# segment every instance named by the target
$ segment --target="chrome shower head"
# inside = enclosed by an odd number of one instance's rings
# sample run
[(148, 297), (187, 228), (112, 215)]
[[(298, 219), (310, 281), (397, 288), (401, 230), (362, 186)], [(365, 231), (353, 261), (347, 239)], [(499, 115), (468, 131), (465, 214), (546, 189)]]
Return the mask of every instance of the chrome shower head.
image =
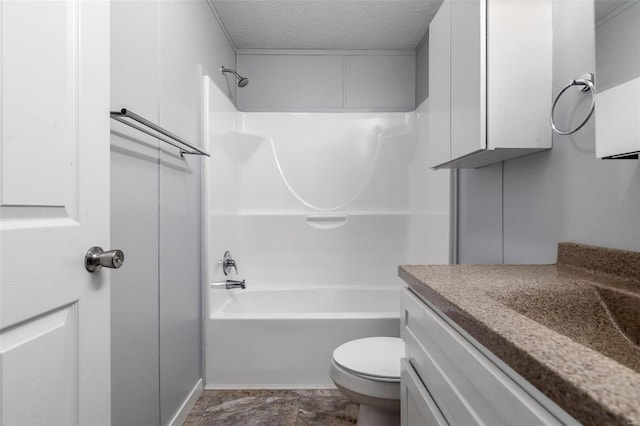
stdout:
[(242, 88), (243, 87), (247, 86), (249, 82), (249, 79), (241, 76), (234, 70), (229, 68), (225, 68), (223, 65), (220, 70), (223, 74), (226, 73), (231, 73), (235, 76), (238, 81), (237, 85)]

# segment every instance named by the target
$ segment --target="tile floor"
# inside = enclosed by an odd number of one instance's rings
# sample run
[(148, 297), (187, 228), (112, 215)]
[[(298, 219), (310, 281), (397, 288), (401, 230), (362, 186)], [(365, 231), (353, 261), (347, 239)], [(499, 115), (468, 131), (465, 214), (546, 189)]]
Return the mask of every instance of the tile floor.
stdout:
[(205, 390), (193, 408), (183, 426), (249, 426), (253, 425), (286, 426), (320, 425), (325, 426), (356, 425), (359, 407), (335, 389), (313, 389), (311, 390)]

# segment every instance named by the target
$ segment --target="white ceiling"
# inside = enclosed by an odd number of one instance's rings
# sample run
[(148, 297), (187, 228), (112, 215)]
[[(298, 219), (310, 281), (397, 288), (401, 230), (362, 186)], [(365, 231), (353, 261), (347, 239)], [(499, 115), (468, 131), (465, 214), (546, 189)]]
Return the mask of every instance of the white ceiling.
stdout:
[(415, 49), (423, 38), (432, 18), (443, 0), (209, 0), (236, 48), (241, 49), (366, 49)]

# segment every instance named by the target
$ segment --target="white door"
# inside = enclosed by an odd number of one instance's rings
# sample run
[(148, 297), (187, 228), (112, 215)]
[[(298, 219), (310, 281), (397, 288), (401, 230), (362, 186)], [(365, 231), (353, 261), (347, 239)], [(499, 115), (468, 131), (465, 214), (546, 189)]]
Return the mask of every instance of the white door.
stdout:
[(84, 267), (84, 253), (93, 245), (109, 247), (109, 1), (86, 0), (0, 0), (0, 386), (0, 425), (101, 425), (110, 423), (109, 269), (90, 274)]

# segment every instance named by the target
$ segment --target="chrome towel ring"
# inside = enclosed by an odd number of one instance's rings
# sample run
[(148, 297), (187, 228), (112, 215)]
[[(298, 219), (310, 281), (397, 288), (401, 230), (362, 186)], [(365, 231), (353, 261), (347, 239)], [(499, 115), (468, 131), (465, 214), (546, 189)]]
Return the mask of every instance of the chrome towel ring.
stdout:
[[(551, 124), (553, 131), (561, 135), (567, 135), (575, 133), (585, 125), (593, 114), (595, 107), (595, 89), (593, 81), (593, 74), (587, 73), (580, 78), (571, 80), (570, 83), (559, 92), (554, 101), (551, 110)], [(553, 116), (557, 102), (566, 91), (573, 86), (584, 86), (581, 90), (585, 92), (589, 91), (591, 95), (591, 105), (589, 113), (586, 117), (577, 127), (572, 130), (565, 131), (558, 129), (554, 122)]]

